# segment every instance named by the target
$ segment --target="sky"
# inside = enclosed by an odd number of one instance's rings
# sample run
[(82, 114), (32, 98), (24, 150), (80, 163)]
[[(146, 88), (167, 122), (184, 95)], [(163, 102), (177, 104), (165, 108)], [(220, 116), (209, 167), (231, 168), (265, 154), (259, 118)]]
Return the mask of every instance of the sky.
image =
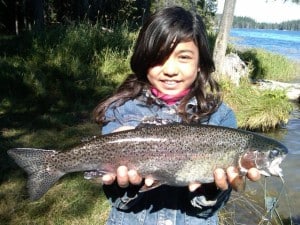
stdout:
[[(278, 23), (285, 21), (292, 20), (300, 20), (300, 4), (292, 3), (288, 1), (284, 2), (283, 0), (236, 0), (235, 12), (234, 15), (237, 16), (242, 16), (249, 17), (253, 19), (257, 22)], [(225, 0), (218, 0), (218, 8), (217, 13), (222, 13)]]

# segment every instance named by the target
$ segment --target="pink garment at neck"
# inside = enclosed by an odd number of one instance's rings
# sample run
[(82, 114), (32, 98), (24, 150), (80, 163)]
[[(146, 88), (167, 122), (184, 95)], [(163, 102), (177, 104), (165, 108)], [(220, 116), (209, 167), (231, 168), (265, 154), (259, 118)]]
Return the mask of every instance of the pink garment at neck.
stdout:
[(180, 100), (189, 93), (190, 89), (187, 89), (175, 95), (170, 95), (162, 93), (157, 89), (153, 87), (151, 89), (152, 94), (163, 101), (168, 105), (172, 105), (176, 103), (176, 102)]

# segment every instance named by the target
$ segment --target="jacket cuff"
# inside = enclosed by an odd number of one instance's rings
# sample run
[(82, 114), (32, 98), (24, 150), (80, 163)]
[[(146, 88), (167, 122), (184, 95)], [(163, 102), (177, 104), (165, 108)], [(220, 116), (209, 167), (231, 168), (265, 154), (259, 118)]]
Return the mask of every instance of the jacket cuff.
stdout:
[(193, 206), (197, 208), (202, 209), (208, 207), (212, 207), (219, 208), (225, 204), (228, 200), (232, 189), (230, 186), (227, 190), (223, 191), (217, 188), (214, 183), (210, 183), (212, 184), (204, 184), (198, 189), (194, 192), (190, 192), (190, 201), (192, 205)]
[(123, 210), (128, 210), (138, 202), (143, 194), (139, 192), (140, 186), (136, 186), (130, 185), (130, 186), (126, 188), (122, 188), (117, 185), (118, 184), (114, 184), (112, 185), (103, 185), (103, 190), (113, 207)]

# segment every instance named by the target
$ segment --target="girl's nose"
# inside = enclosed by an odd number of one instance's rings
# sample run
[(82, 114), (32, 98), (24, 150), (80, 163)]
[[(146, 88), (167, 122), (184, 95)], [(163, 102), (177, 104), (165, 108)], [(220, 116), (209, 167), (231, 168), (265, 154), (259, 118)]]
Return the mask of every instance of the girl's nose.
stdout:
[(169, 58), (163, 65), (163, 71), (164, 75), (173, 77), (174, 76), (178, 75), (178, 69), (175, 62), (174, 61), (174, 60)]

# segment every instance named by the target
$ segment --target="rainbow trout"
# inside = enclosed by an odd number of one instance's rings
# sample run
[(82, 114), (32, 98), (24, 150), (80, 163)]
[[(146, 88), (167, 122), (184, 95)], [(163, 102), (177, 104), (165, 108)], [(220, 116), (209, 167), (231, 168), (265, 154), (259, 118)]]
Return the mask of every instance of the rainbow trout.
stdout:
[(124, 165), (131, 169), (136, 169), (142, 177), (150, 176), (155, 179), (156, 183), (177, 186), (184, 186), (194, 181), (205, 183), (214, 182), (213, 172), (214, 168), (226, 168), (233, 165), (245, 172), (252, 167), (257, 167), (262, 174), (268, 176), (272, 175), (282, 177), (282, 172), (280, 164), (288, 152), (287, 148), (278, 141), (247, 131), (217, 126), (205, 125), (190, 125), (175, 124), (171, 125), (151, 126), (94, 137), (90, 140), (72, 149), (62, 152), (58, 151), (28, 148), (17, 148), (8, 150), (9, 156), (13, 158), (19, 166), (25, 170), (29, 176), (27, 185), (31, 201), (40, 198), (65, 174), (78, 171), (98, 171), (102, 174), (115, 171), (120, 165)]

